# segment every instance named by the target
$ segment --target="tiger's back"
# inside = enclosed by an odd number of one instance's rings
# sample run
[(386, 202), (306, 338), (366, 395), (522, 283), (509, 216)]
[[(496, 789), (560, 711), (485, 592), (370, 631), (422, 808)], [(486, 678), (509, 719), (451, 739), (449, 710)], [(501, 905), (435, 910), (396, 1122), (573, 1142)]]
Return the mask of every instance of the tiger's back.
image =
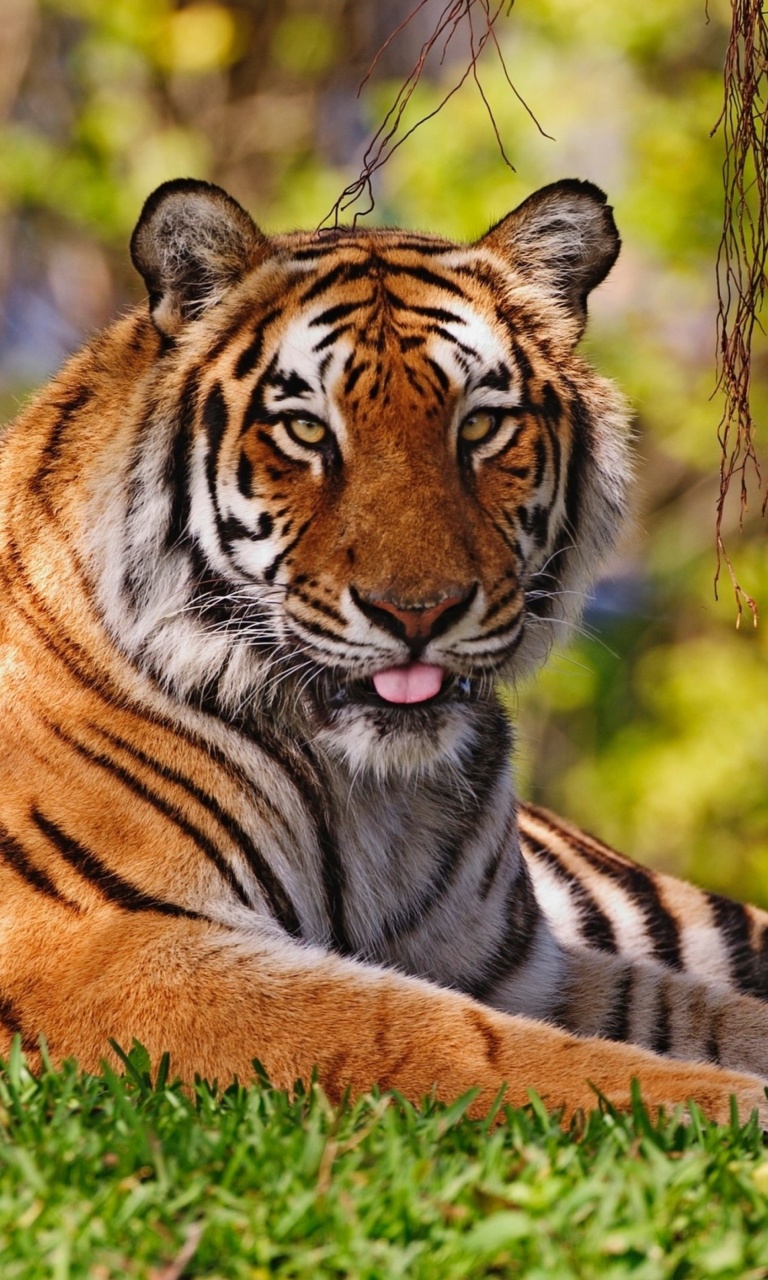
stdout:
[[(628, 480), (624, 407), (615, 390), (574, 355), (589, 291), (609, 270), (619, 244), (604, 198), (587, 184), (563, 183), (539, 193), (472, 247), (401, 232), (307, 233), (267, 240), (223, 192), (184, 181), (164, 187), (147, 204), (132, 245), (151, 299), (83, 350), (11, 428), (0, 456), (0, 713), (7, 745), (0, 768), (0, 875), (3, 881), (0, 1023), (32, 1052), (43, 1033), (54, 1055), (97, 1066), (110, 1036), (127, 1045), (135, 1036), (185, 1076), (246, 1077), (256, 1057), (286, 1086), (315, 1067), (331, 1093), (380, 1081), (418, 1098), (435, 1084), (444, 1097), (478, 1084), (488, 1101), (506, 1079), (511, 1100), (524, 1102), (528, 1086), (567, 1107), (589, 1104), (588, 1078), (621, 1103), (632, 1074), (641, 1074), (651, 1102), (696, 1096), (721, 1115), (729, 1088), (753, 1102), (756, 1086), (724, 1069), (657, 1058), (650, 1048), (764, 1074), (763, 917), (744, 907), (726, 915), (693, 889), (674, 891), (719, 947), (708, 984), (673, 892), (647, 871), (622, 876), (565, 828), (517, 805), (509, 768), (510, 733), (492, 689), (540, 660), (577, 607), (620, 523)], [(735, 912), (740, 914), (753, 977), (735, 955)], [(677, 950), (660, 948), (654, 930), (677, 937)], [(621, 928), (632, 912), (644, 928)]]

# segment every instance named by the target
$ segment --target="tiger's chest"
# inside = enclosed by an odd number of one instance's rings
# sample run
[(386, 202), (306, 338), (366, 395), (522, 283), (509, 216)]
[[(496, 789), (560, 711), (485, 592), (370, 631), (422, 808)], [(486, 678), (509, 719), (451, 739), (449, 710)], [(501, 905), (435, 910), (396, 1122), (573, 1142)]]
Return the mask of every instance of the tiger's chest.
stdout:
[(543, 974), (559, 963), (557, 950), (537, 905), (517, 837), (514, 797), (508, 772), (488, 769), (493, 781), (488, 795), (479, 796), (459, 774), (401, 787), (349, 780), (345, 796), (341, 777), (335, 780), (334, 799), (345, 932), (353, 952), (360, 957), (482, 997), (506, 1007), (536, 1014), (546, 1013), (539, 1003), (553, 987)]

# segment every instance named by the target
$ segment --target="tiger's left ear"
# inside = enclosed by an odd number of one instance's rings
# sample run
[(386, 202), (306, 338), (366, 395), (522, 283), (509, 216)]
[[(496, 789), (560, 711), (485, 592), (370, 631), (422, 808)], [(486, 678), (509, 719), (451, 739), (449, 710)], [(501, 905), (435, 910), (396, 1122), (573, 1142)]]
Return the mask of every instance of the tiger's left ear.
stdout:
[(568, 178), (547, 186), (534, 193), (476, 243), (481, 247), (487, 247), (510, 264), (519, 275), (539, 284), (548, 292), (565, 303), (577, 321), (579, 338), (586, 324), (586, 299), (591, 290), (605, 278), (617, 258), (621, 243), (606, 195), (595, 184)]
[(221, 300), (225, 293), (265, 256), (268, 242), (244, 209), (219, 187), (194, 179), (177, 179), (163, 184), (147, 198), (131, 240), (131, 257), (147, 286), (152, 317), (160, 333), (173, 337), (187, 321), (194, 319)]

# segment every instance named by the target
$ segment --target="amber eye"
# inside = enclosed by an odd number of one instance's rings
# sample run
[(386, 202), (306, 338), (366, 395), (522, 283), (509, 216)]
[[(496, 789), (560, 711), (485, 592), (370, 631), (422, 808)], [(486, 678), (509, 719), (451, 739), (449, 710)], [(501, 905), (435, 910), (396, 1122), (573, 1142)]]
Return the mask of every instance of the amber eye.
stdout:
[(468, 444), (477, 444), (488, 438), (496, 428), (497, 422), (497, 415), (491, 410), (478, 410), (465, 418), (459, 428), (459, 434), (460, 440)]
[(328, 429), (323, 423), (311, 418), (298, 416), (293, 416), (285, 419), (284, 424), (289, 434), (297, 443), (311, 447), (317, 447), (327, 439), (329, 433)]

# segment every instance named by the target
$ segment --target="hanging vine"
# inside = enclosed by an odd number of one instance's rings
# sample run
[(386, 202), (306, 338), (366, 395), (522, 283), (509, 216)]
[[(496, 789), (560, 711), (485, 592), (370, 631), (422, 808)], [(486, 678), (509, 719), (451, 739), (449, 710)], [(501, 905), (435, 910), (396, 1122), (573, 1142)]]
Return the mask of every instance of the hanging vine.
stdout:
[[(758, 614), (756, 602), (741, 586), (723, 539), (723, 519), (731, 483), (738, 476), (741, 524), (748, 509), (750, 483), (760, 492), (763, 486), (751, 397), (752, 354), (756, 330), (761, 331), (760, 314), (765, 295), (768, 254), (768, 138), (766, 128), (768, 73), (768, 27), (761, 0), (732, 0), (732, 29), (724, 63), (724, 108), (713, 132), (722, 126), (725, 148), (723, 171), (725, 201), (723, 229), (717, 260), (718, 311), (718, 387), (725, 399), (718, 433), (722, 451), (716, 525), (717, 557), (715, 587), (723, 564), (728, 568), (737, 603), (737, 626), (746, 604), (756, 625)], [(762, 501), (762, 516), (768, 506), (768, 491)]]
[[(366, 149), (358, 175), (342, 192), (323, 221), (332, 218), (337, 226), (341, 214), (363, 199), (367, 204), (353, 213), (353, 222), (373, 210), (374, 202), (372, 184), (373, 176), (399, 147), (424, 123), (438, 114), (469, 78), (473, 80), (485, 106), (504, 163), (514, 172), (514, 167), (507, 155), (492, 109), (484, 91), (479, 72), (479, 60), (489, 43), (496, 56), (510, 89), (540, 132), (548, 137), (531, 109), (517, 90), (511, 78), (496, 34), (495, 25), (500, 16), (511, 12), (515, 0), (500, 0), (494, 5), (488, 0), (448, 0), (439, 13), (432, 31), (423, 43), (415, 63)], [(466, 31), (470, 54), (467, 66), (434, 109), (421, 117), (401, 133), (403, 118), (430, 56), (436, 52), (442, 65), (451, 42), (460, 30)], [(359, 94), (369, 81), (386, 49), (431, 0), (422, 0), (390, 35), (378, 51), (359, 87)]]

